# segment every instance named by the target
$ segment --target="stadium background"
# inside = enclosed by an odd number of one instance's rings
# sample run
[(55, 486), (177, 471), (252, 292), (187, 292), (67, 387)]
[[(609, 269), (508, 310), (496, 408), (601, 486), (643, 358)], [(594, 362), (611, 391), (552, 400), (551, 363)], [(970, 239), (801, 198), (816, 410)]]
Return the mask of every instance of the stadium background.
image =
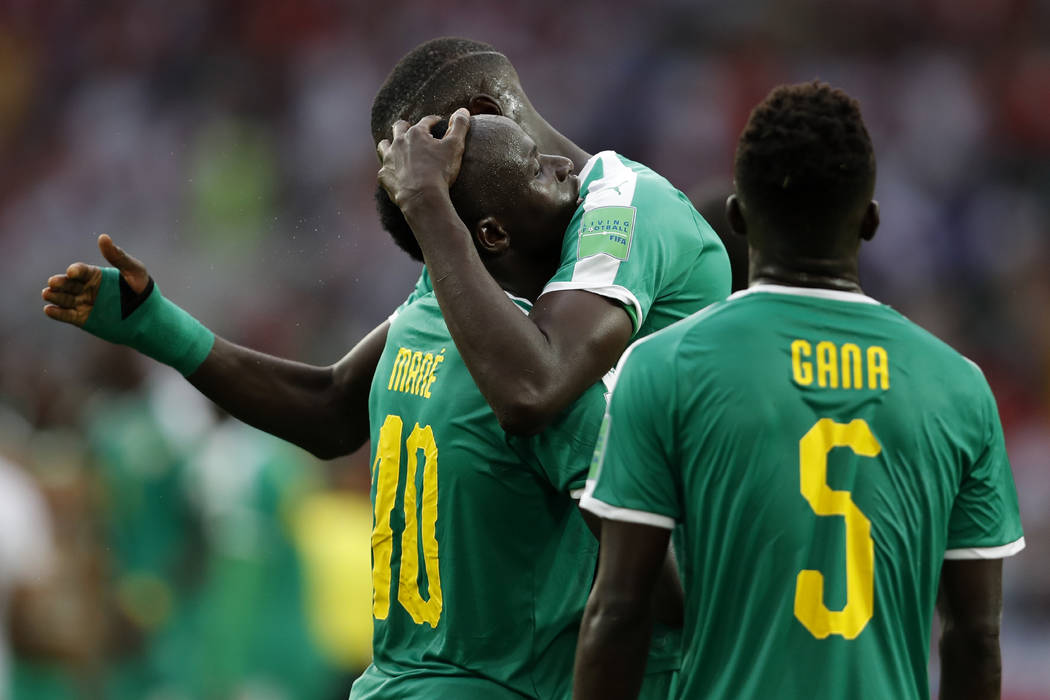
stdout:
[[(370, 100), (391, 66), (414, 44), (436, 35), (456, 34), (491, 42), (512, 58), (535, 105), (552, 123), (590, 151), (611, 147), (655, 167), (683, 190), (717, 197), (727, 189), (735, 141), (751, 107), (776, 83), (820, 77), (858, 97), (875, 144), (883, 226), (862, 254), (864, 287), (982, 364), (998, 399), (1021, 501), (1028, 550), (1005, 564), (1004, 698), (1050, 698), (1050, 273), (1050, 3), (1045, 0), (734, 0), (671, 0), (654, 4), (609, 0), (480, 2), (150, 1), (3, 0), (0, 4), (0, 311), (0, 454), (27, 474), (46, 499), (50, 521), (11, 531), (16, 542), (53, 541), (53, 575), (10, 603), (21, 649), (8, 678), (16, 698), (344, 698), (356, 669), (366, 662), (369, 624), (367, 454), (323, 464), (220, 415), (169, 371), (45, 319), (38, 294), (47, 277), (74, 260), (100, 262), (94, 239), (104, 231), (146, 263), (165, 293), (229, 339), (280, 355), (325, 364), (336, 359), (405, 297), (419, 270), (378, 229), (372, 203), (376, 166), (368, 126)], [(19, 561), (0, 561), (0, 571), (16, 572)], [(14, 590), (0, 573), (0, 597)]]

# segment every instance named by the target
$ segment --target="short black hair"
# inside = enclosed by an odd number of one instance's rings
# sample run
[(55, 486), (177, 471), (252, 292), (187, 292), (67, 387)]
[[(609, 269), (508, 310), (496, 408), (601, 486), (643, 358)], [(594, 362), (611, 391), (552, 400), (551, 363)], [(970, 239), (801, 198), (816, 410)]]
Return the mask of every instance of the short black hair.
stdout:
[(397, 63), (379, 90), (373, 102), (371, 114), (371, 129), (374, 143), (389, 137), (392, 124), (400, 118), (413, 122), (426, 115), (411, 112), (425, 106), (431, 108), (431, 112), (447, 116), (454, 103), (465, 98), (472, 85), (476, 90), (491, 64), (475, 62), (461, 62), (459, 70), (443, 75), (439, 83), (434, 83), (433, 78), (459, 60), (469, 56), (487, 56), (509, 67), (509, 61), (490, 44), (458, 37), (443, 37), (430, 40), (414, 48)]
[(827, 242), (826, 236), (833, 235), (845, 216), (871, 199), (875, 178), (875, 158), (871, 140), (862, 118), (858, 102), (841, 90), (816, 80), (808, 83), (777, 87), (753, 110), (738, 143), (734, 167), (737, 190), (745, 203), (761, 217), (777, 224), (781, 231), (798, 235), (802, 250), (817, 249)]

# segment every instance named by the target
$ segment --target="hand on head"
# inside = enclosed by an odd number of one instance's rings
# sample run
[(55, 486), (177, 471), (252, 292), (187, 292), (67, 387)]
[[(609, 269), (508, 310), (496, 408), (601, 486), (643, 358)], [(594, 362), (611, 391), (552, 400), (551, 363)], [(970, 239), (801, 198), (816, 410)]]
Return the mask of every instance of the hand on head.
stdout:
[(394, 123), (392, 140), (381, 140), (377, 147), (377, 154), (381, 163), (377, 179), (396, 204), (403, 209), (416, 195), (435, 190), (447, 190), (456, 181), (462, 161), (466, 137), (470, 127), (470, 115), (468, 109), (462, 108), (451, 114), (447, 131), (441, 137), (435, 137), (431, 131), (444, 119), (435, 115), (425, 117), (413, 126), (402, 119)]

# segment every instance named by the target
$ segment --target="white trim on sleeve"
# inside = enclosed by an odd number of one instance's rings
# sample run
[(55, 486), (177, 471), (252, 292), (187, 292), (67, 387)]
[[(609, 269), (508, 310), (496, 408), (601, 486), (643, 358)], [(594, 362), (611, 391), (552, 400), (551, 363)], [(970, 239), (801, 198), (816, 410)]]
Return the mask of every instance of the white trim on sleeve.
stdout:
[(963, 548), (946, 550), (944, 556), (945, 560), (999, 559), (1015, 555), (1025, 548), (1025, 541), (1023, 536), (1016, 541), (999, 546), (989, 547)]
[(585, 492), (585, 486), (580, 488), (569, 490), (569, 494), (571, 498), (577, 500), (581, 499)]
[(573, 290), (580, 290), (589, 292), (618, 301), (623, 304), (633, 307), (638, 326), (633, 330), (637, 331), (643, 317), (641, 305), (635, 295), (626, 288), (618, 285), (608, 284), (593, 287), (592, 283), (586, 280), (575, 280), (561, 281), (548, 283), (541, 292), (540, 296), (551, 292)]
[(591, 512), (604, 519), (641, 524), (673, 530), (675, 526), (675, 520), (668, 516), (632, 509), (612, 506), (599, 500), (586, 493), (581, 500), (580, 507)]

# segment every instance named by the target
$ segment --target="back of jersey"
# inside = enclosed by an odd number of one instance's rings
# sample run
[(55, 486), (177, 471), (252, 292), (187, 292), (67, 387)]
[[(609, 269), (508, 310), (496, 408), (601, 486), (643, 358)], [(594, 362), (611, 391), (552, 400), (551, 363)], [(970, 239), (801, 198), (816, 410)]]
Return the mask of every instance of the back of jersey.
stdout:
[[(685, 547), (680, 559), (687, 600), (681, 697), (740, 698), (928, 698), (927, 664), (932, 614), (943, 558), (1003, 557), (1023, 547), (1015, 494), (993, 397), (978, 367), (888, 307), (860, 294), (766, 286), (752, 288), (637, 345), (624, 367), (610, 407), (609, 446), (593, 496), (599, 503), (646, 513), (658, 525), (681, 525)], [(618, 468), (620, 461), (656, 466)], [(627, 430), (650, 438), (624, 439)]]

